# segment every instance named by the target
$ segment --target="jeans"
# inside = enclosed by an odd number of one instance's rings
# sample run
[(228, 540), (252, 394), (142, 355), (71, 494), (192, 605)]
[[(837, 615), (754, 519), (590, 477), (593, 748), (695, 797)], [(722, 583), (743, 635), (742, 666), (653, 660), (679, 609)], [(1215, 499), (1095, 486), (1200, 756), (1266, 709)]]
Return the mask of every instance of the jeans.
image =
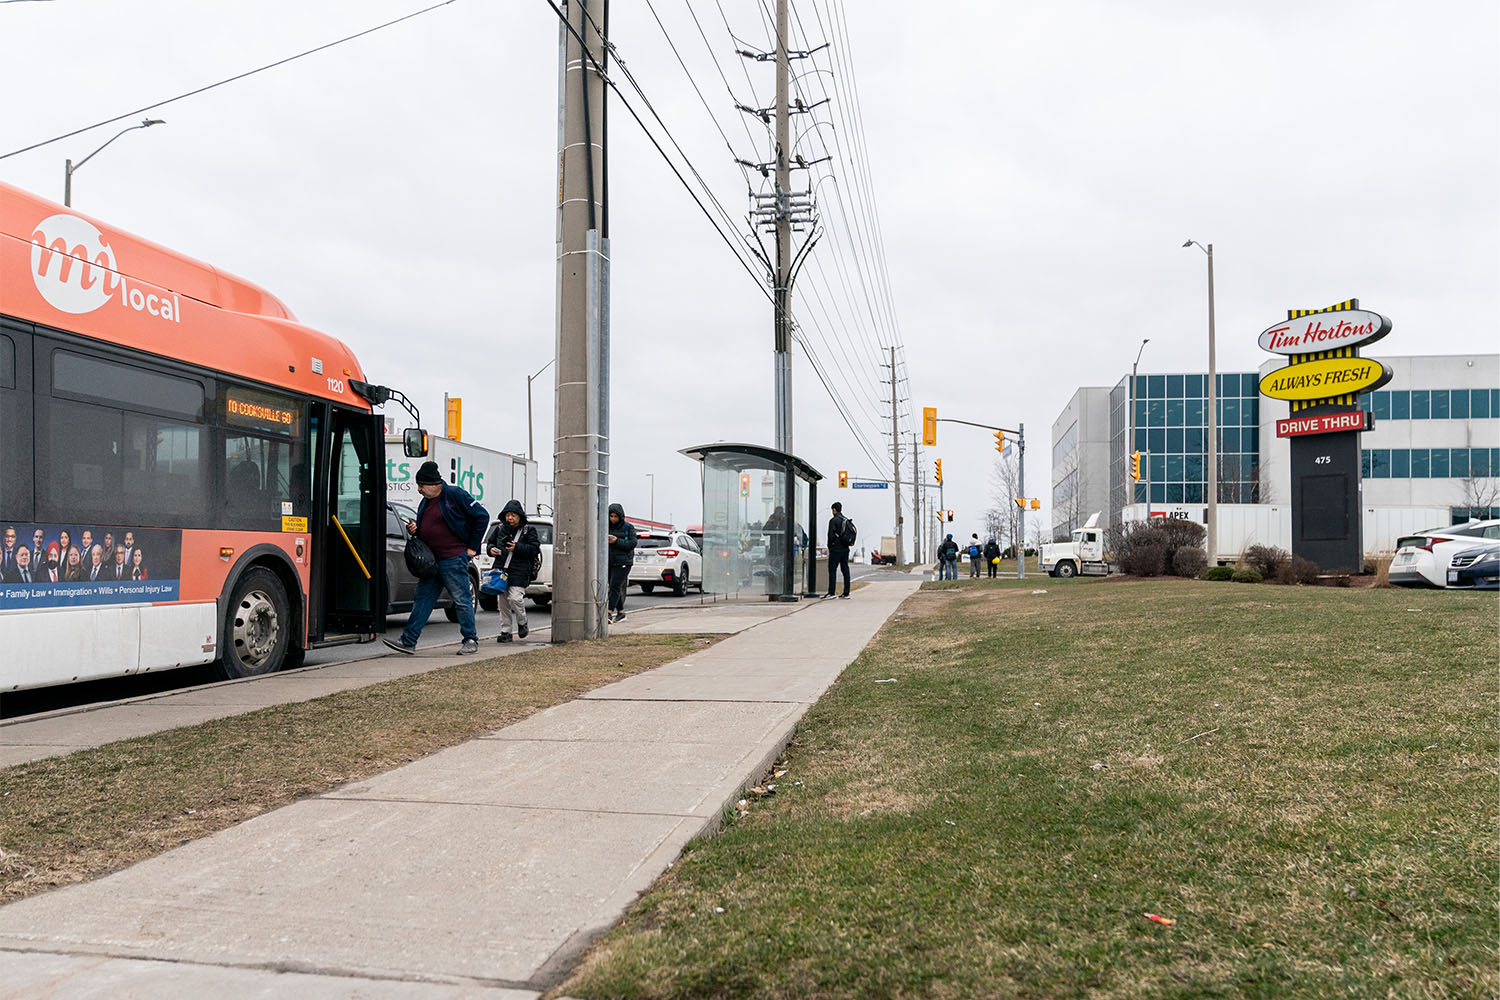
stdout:
[(944, 557), (940, 560), (939, 571), (939, 580), (957, 579), (956, 571), (957, 563), (956, 559), (951, 559)]
[(850, 592), (850, 580), (849, 557), (847, 549), (841, 551), (830, 549), (828, 559), (828, 587), (827, 594), (831, 596), (835, 591), (836, 573), (841, 567), (843, 578), (843, 595), (848, 596)]
[(609, 579), (608, 610), (612, 612), (624, 612), (625, 597), (631, 565), (627, 564), (622, 566), (609, 568)]
[(468, 571), (469, 559), (465, 554), (437, 561), (437, 576), (418, 581), (408, 622), (401, 635), (402, 645), (415, 646), (442, 590), (446, 589), (454, 601), (463, 639), (477, 641), (477, 637)]

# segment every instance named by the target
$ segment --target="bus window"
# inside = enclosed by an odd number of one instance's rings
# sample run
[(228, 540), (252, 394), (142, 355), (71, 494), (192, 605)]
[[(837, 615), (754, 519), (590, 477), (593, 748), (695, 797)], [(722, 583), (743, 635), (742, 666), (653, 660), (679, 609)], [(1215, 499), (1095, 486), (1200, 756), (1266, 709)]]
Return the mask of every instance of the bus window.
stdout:
[(12, 333), (0, 334), (0, 509), (8, 519), (29, 519), (33, 511), (33, 478), (31, 470), (32, 451), (30, 369), (28, 354), (29, 335), (17, 330)]

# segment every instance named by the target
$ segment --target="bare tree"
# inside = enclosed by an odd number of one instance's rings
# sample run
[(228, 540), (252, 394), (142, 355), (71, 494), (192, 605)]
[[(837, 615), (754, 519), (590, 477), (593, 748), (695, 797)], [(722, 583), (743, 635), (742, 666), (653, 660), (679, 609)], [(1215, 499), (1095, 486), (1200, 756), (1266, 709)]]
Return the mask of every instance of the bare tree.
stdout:
[(1017, 542), (1020, 535), (1020, 511), (1014, 500), (1020, 496), (1020, 473), (1019, 466), (1014, 457), (1001, 456), (993, 462), (990, 478), (990, 494), (992, 506), (986, 515), (987, 528), (993, 525), (998, 544), (1004, 549)]
[(1500, 479), (1471, 475), (1460, 480), (1459, 488), (1462, 506), (1469, 508), (1469, 516), (1487, 518), (1489, 509), (1500, 505)]

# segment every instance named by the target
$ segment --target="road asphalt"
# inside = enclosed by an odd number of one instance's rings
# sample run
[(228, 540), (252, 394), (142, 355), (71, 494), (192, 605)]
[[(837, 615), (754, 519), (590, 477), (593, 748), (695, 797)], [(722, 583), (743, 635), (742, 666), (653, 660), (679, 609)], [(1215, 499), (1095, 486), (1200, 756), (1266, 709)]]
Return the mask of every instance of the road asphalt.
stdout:
[[(779, 605), (720, 604), (633, 616), (624, 630), (735, 633), (717, 644), (385, 774), (303, 800), (103, 878), (0, 907), (0, 991), (8, 998), (354, 998), (533, 998), (560, 982), (590, 943), (610, 927), (694, 837), (715, 832), (724, 810), (775, 763), (801, 718), (919, 583), (909, 578), (869, 584), (850, 599)], [(355, 666), (371, 680), (451, 664), (451, 655), (401, 658), (299, 672), (250, 684), (213, 686), (229, 698), (215, 707), (204, 688), (152, 700), (182, 699), (147, 722), (137, 705), (105, 722), (113, 708), (41, 719), (97, 730), (99, 741), (201, 721), (198, 711), (218, 707), (223, 715), (336, 690)]]

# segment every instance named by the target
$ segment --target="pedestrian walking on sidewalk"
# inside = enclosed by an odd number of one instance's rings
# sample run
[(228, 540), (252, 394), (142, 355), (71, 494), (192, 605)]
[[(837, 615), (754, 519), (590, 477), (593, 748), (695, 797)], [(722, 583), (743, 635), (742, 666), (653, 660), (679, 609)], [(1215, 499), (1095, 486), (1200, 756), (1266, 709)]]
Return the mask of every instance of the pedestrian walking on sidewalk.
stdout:
[(956, 579), (959, 548), (951, 533), (948, 533), (938, 548), (940, 580)]
[(608, 560), (609, 588), (607, 621), (618, 622), (625, 617), (625, 594), (637, 544), (635, 528), (626, 520), (622, 504), (612, 503), (608, 509)]
[(493, 567), (506, 572), (506, 589), (498, 597), (498, 607), (501, 617), (501, 630), (496, 642), (505, 643), (513, 641), (513, 628), (516, 636), (524, 640), (530, 632), (524, 605), (526, 588), (534, 580), (534, 571), (541, 552), (539, 537), (534, 527), (528, 524), (524, 508), (518, 500), (510, 499), (502, 509), (500, 528), (488, 553), (494, 558)]
[(1000, 556), (1000, 549), (995, 538), (991, 537), (987, 541), (984, 547), (983, 556), (988, 572), (988, 578), (997, 578), (998, 568), (998, 560)]
[(971, 537), (971, 542), (967, 549), (970, 562), (970, 578), (978, 579), (980, 575), (980, 562), (982, 554), (982, 547), (976, 532)]
[(827, 545), (828, 549), (828, 587), (825, 598), (833, 598), (835, 594), (836, 571), (842, 568), (843, 582), (842, 599), (848, 599), (850, 595), (850, 579), (849, 556), (850, 548), (856, 539), (857, 531), (853, 521), (842, 515), (842, 506), (840, 502), (834, 502), (831, 506), (832, 516), (828, 525)]
[(490, 518), (488, 512), (466, 491), (455, 485), (445, 484), (436, 461), (426, 461), (418, 470), (415, 480), (422, 499), (418, 505), (416, 521), (407, 521), (407, 531), (427, 544), (436, 558), (436, 575), (418, 581), (408, 621), (398, 641), (384, 639), (385, 644), (396, 651), (411, 655), (441, 592), (447, 589), (457, 612), (462, 638), (460, 655), (478, 652), (468, 561), (478, 552)]

